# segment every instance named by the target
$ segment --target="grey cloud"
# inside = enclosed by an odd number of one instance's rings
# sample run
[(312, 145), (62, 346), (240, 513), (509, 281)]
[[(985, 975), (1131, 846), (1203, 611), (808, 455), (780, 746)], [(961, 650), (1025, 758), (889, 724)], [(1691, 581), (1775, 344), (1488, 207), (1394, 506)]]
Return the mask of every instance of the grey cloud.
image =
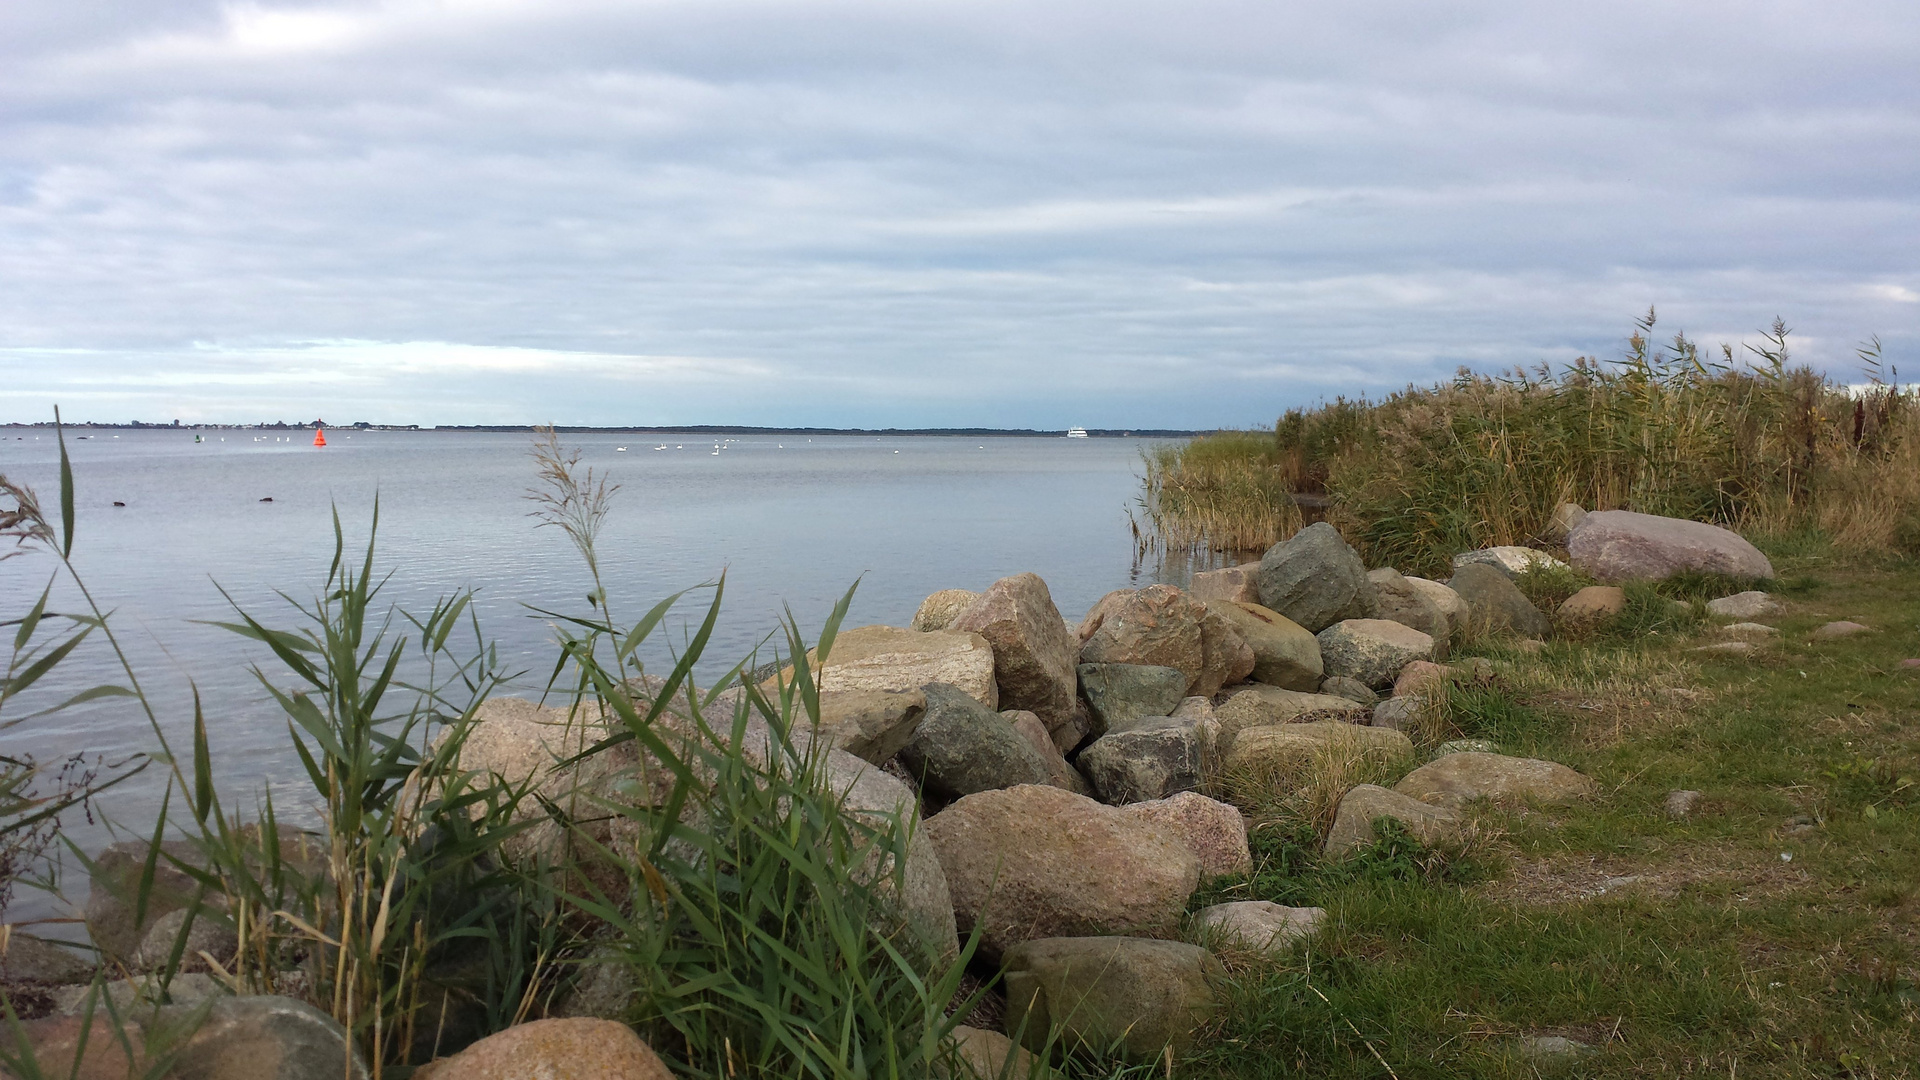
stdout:
[[(1658, 302), (1667, 327), (1737, 336), (1782, 314), (1804, 331), (1807, 358), (1843, 365), (1854, 340), (1878, 332), (1896, 356), (1919, 339), (1920, 25), (1903, 5), (1472, 5), (680, 3), (423, 3), (291, 5), (154, 4), (131, 22), (111, 9), (39, 4), (0, 15), (0, 367), (11, 376), (6, 419), (35, 418), (56, 398), (130, 415), (294, 416), (317, 395), (335, 416), (384, 409), (393, 421), (1205, 425), (1260, 422), (1289, 405), (1446, 376), (1457, 364), (1492, 367), (1616, 350), (1629, 317)], [(552, 351), (553, 368), (388, 370), (308, 349), (314, 342), (369, 342), (363, 360), (405, 342)], [(633, 366), (624, 376), (565, 359), (583, 354)], [(668, 380), (653, 357), (691, 358)]]

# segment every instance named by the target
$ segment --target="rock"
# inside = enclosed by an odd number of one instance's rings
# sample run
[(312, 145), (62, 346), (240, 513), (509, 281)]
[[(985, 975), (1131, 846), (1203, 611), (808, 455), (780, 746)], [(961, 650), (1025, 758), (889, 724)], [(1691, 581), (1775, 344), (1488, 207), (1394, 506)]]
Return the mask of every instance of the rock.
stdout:
[(1450, 665), (1460, 678), (1482, 685), (1492, 682), (1496, 674), (1491, 661), (1484, 657), (1470, 657)]
[(55, 943), (32, 936), (14, 926), (0, 925), (0, 986), (12, 984), (53, 985), (88, 982), (92, 977), (96, 967), (72, 950)]
[(601, 945), (577, 965), (583, 969), (547, 1012), (547, 1017), (622, 1020), (630, 1013), (634, 997), (640, 990), (637, 976), (628, 960), (617, 947)]
[(1745, 622), (1726, 625), (1719, 630), (1724, 636), (1764, 641), (1779, 637), (1779, 631), (1773, 627), (1758, 623)]
[(1721, 574), (1737, 578), (1770, 579), (1775, 575), (1769, 560), (1750, 543), (1729, 530), (1704, 523), (1627, 511), (1592, 511), (1571, 531), (1567, 546), (1575, 567), (1604, 583), (1619, 583), (1632, 580), (1661, 580), (1686, 570)]
[[(177, 864), (203, 869), (208, 865), (204, 854), (190, 841), (163, 841), (155, 866), (142, 921), (135, 923), (139, 890), (150, 845), (148, 841), (130, 840), (112, 844), (97, 855), (92, 868), (85, 918), (90, 938), (106, 957), (127, 964), (156, 922), (193, 904), (200, 885)], [(325, 854), (316, 837), (284, 824), (278, 829), (281, 854), (289, 869), (319, 881), (326, 872)], [(241, 844), (257, 844), (258, 826), (249, 824), (237, 830)], [(203, 901), (210, 907), (220, 903), (222, 898), (210, 897)]]
[(1585, 509), (1574, 503), (1560, 503), (1550, 515), (1547, 525), (1542, 529), (1541, 538), (1551, 544), (1564, 546), (1574, 530), (1585, 517), (1587, 513)]
[(963, 589), (944, 589), (929, 595), (917, 609), (909, 625), (909, 629), (920, 632), (930, 632), (950, 629), (953, 621), (958, 615), (980, 597), (980, 593)]
[(436, 1061), (415, 1073), (416, 1080), (662, 1080), (673, 1080), (673, 1075), (642, 1038), (622, 1022), (591, 1018), (540, 1019), (516, 1025), (477, 1041), (454, 1056)]
[(1559, 1060), (1582, 1056), (1592, 1050), (1588, 1044), (1562, 1036), (1526, 1036), (1515, 1040), (1515, 1050), (1524, 1058), (1535, 1060)]
[(1435, 748), (1432, 757), (1437, 758), (1451, 754), (1474, 752), (1485, 753), (1495, 753), (1498, 746), (1489, 740), (1468, 738), (1448, 741)]
[(1900, 661), (1897, 666), (1903, 669), (1920, 669), (1920, 658), (1908, 658)]
[(1259, 604), (1259, 596), (1257, 584), (1258, 561), (1232, 567), (1193, 574), (1187, 592), (1195, 600), (1205, 602), (1221, 601), (1225, 602)]
[(1622, 614), (1626, 608), (1626, 596), (1624, 590), (1615, 586), (1590, 586), (1581, 589), (1561, 603), (1556, 613), (1558, 618), (1564, 622), (1586, 626), (1596, 626)]
[(1689, 651), (1701, 653), (1711, 653), (1742, 656), (1751, 655), (1757, 651), (1757, 646), (1750, 642), (1742, 641), (1716, 643), (1697, 647)]
[(1254, 603), (1212, 601), (1206, 606), (1235, 627), (1252, 652), (1255, 661), (1249, 673), (1254, 681), (1287, 689), (1311, 692), (1318, 686), (1324, 673), (1318, 641), (1312, 633), (1278, 613)]
[(977, 633), (987, 640), (992, 650), (1000, 708), (1035, 712), (1051, 732), (1071, 724), (1076, 706), (1076, 667), (1081, 642), (1068, 632), (1043, 580), (1033, 573), (1022, 573), (995, 581), (982, 595), (952, 620), (953, 631)]
[(1457, 673), (1452, 667), (1425, 661), (1414, 661), (1402, 669), (1396, 678), (1391, 696), (1400, 697), (1432, 693), (1450, 683)]
[(981, 957), (992, 963), (1017, 942), (1042, 937), (1166, 930), (1175, 925), (1200, 877), (1199, 862), (1169, 827), (1049, 786), (1023, 786), (968, 795), (926, 820), (924, 830), (945, 869), (957, 923), (965, 931), (981, 928)]
[(1102, 801), (1114, 805), (1160, 799), (1172, 794), (1195, 789), (1201, 781), (1202, 752), (1191, 726), (1169, 717), (1139, 721), (1125, 730), (1109, 732), (1082, 750), (1076, 760)]
[(1163, 799), (1130, 803), (1120, 809), (1130, 817), (1167, 826), (1181, 839), (1198, 860), (1202, 879), (1251, 872), (1252, 863), (1245, 822), (1238, 808), (1188, 790)]
[(1465, 821), (1459, 812), (1450, 808), (1431, 805), (1376, 785), (1362, 784), (1351, 789), (1341, 799), (1326, 844), (1326, 855), (1336, 858), (1373, 843), (1375, 837), (1373, 822), (1383, 817), (1399, 821), (1416, 840), (1427, 846), (1446, 842), (1457, 837)]
[(1517, 652), (1527, 655), (1536, 656), (1544, 652), (1547, 646), (1543, 640), (1528, 638), (1513, 642), (1511, 647)]
[[(63, 1016), (78, 1016), (90, 1007), (106, 1012), (109, 1006), (123, 1016), (162, 1006), (159, 979), (143, 975), (117, 979), (103, 983), (97, 992), (91, 983), (54, 987), (50, 996), (53, 1013)], [(214, 999), (229, 997), (230, 991), (204, 973), (187, 973), (175, 976), (165, 987), (165, 996), (171, 1005), (195, 1006)]]
[(1372, 710), (1371, 726), (1405, 732), (1417, 728), (1429, 703), (1418, 694), (1392, 697), (1374, 706)]
[(1177, 1054), (1191, 1045), (1196, 1031), (1218, 1011), (1215, 982), (1225, 977), (1224, 969), (1208, 951), (1182, 942), (1118, 937), (1057, 937), (1030, 941), (1008, 950), (1004, 979), (1008, 1001), (1005, 1025), (1031, 1050), (1045, 1049), (1054, 1031), (1060, 1043), (1103, 1052), (1117, 1043), (1124, 1055), (1135, 1060), (1157, 1060), (1169, 1046)]
[[(238, 940), (230, 920), (222, 913), (203, 909), (194, 919), (182, 951), (177, 971), (208, 971), (208, 964), (202, 953), (214, 958), (224, 970), (229, 968), (238, 949)], [(171, 912), (154, 921), (128, 961), (128, 966), (135, 971), (160, 971), (164, 969), (188, 917), (188, 909), (183, 908)]]
[(925, 715), (926, 700), (923, 691), (838, 690), (821, 692), (819, 696), (820, 714), (814, 730), (817, 737), (825, 739), (832, 746), (876, 765), (884, 763), (902, 750)]
[[(61, 1016), (23, 1022), (4, 1039), (11, 1045), (17, 1037), (30, 1047), (40, 1074), (87, 1080), (118, 1080), (123, 1077), (162, 1074), (176, 1080), (365, 1080), (369, 1073), (338, 1023), (316, 1008), (283, 996), (224, 997), (203, 1006), (177, 1005), (121, 1013), (121, 1031), (102, 1005), (84, 1025), (78, 1016)], [(162, 1054), (148, 1058), (148, 1040), (172, 1053), (170, 1064)]]
[(1561, 764), (1542, 760), (1517, 758), (1491, 753), (1457, 753), (1436, 760), (1411, 772), (1395, 788), (1395, 792), (1435, 805), (1458, 808), (1476, 799), (1521, 799), (1549, 803), (1563, 802), (1593, 794), (1598, 789), (1592, 780)]
[(1304, 718), (1335, 717), (1358, 723), (1366, 707), (1348, 698), (1330, 695), (1304, 693), (1258, 684), (1249, 684), (1245, 689), (1235, 692), (1229, 700), (1214, 710), (1219, 727), (1216, 745), (1218, 752), (1224, 755), (1230, 751), (1238, 732), (1254, 727), (1297, 722)]
[(1350, 676), (1338, 675), (1324, 679), (1320, 687), (1321, 694), (1348, 699), (1363, 706), (1373, 706), (1379, 699), (1379, 695), (1365, 683)]
[(1871, 632), (1871, 628), (1858, 622), (1844, 620), (1829, 622), (1815, 629), (1810, 636), (1815, 640), (1830, 640), (1848, 637), (1863, 633)]
[(1474, 565), (1488, 566), (1511, 578), (1534, 569), (1566, 569), (1568, 565), (1541, 551), (1521, 546), (1508, 545), (1480, 549), (1455, 555), (1452, 561), (1452, 567), (1456, 573), (1465, 566)]
[(1291, 538), (1274, 545), (1263, 556), (1257, 576), (1261, 604), (1314, 633), (1344, 619), (1372, 617), (1375, 599), (1364, 565), (1332, 525), (1320, 521), (1302, 529)]
[(1097, 737), (1138, 718), (1169, 715), (1186, 697), (1187, 676), (1176, 668), (1149, 665), (1091, 663), (1078, 666), (1079, 685), (1087, 701), (1090, 718), (1090, 733)]
[[(999, 708), (994, 656), (990, 643), (979, 634), (949, 630), (922, 632), (877, 625), (844, 630), (835, 639), (825, 669), (819, 668), (815, 651), (808, 652), (822, 691), (857, 690), (912, 691), (936, 682), (957, 686), (989, 709)], [(769, 679), (762, 688), (771, 692), (775, 684)]]
[(1664, 802), (1664, 811), (1669, 818), (1676, 820), (1684, 820), (1690, 817), (1703, 796), (1702, 792), (1694, 790), (1673, 790), (1668, 793)]
[(1290, 907), (1258, 900), (1217, 904), (1200, 911), (1195, 918), (1196, 928), (1223, 943), (1275, 956), (1285, 956), (1296, 942), (1309, 938), (1317, 933), (1326, 920), (1325, 909), (1317, 907)]
[(1013, 726), (1016, 732), (1028, 741), (1046, 763), (1052, 786), (1089, 796), (1093, 794), (1092, 788), (1081, 773), (1067, 762), (1044, 725), (1034, 713), (1023, 711), (1002, 711), (1001, 716)]
[(1407, 735), (1390, 729), (1362, 726), (1336, 721), (1318, 721), (1251, 728), (1240, 732), (1224, 758), (1222, 770), (1238, 793), (1298, 790), (1307, 784), (1317, 768), (1351, 770), (1365, 763), (1383, 764), (1412, 758), (1414, 749)]
[(999, 1032), (962, 1025), (954, 1028), (949, 1037), (954, 1046), (958, 1072), (945, 1072), (936, 1067), (934, 1075), (942, 1080), (1034, 1080), (1051, 1074), (1042, 1063), (1029, 1052)]
[(1435, 605), (1447, 618), (1449, 629), (1449, 642), (1457, 641), (1468, 632), (1471, 619), (1470, 608), (1462, 596), (1445, 583), (1418, 577), (1406, 576), (1402, 579), (1413, 590)]
[(1197, 605), (1203, 649), (1203, 666), (1201, 672), (1189, 683), (1188, 694), (1210, 698), (1223, 687), (1245, 681), (1258, 664), (1255, 654), (1238, 627), (1225, 616), (1202, 605)]
[(1437, 658), (1444, 658), (1453, 630), (1453, 621), (1430, 594), (1390, 567), (1369, 571), (1368, 577), (1375, 590), (1377, 617), (1405, 625), (1428, 635), (1434, 639)]
[(1501, 571), (1487, 565), (1475, 563), (1460, 567), (1448, 585), (1467, 602), (1473, 631), (1485, 634), (1509, 634), (1521, 638), (1542, 639), (1550, 630), (1549, 621)]
[(1716, 617), (1751, 620), (1779, 614), (1785, 606), (1764, 591), (1752, 590), (1717, 599), (1707, 602), (1706, 607), (1709, 614)]
[(1348, 619), (1325, 628), (1317, 636), (1328, 675), (1353, 678), (1376, 690), (1391, 686), (1402, 669), (1416, 660), (1432, 660), (1435, 646), (1433, 637), (1400, 623), (1378, 619)]
[(1052, 778), (1046, 759), (1000, 715), (984, 706), (960, 688), (932, 682), (925, 687), (926, 713), (898, 757), (927, 793), (946, 801), (977, 792), (1025, 784), (1049, 784)]
[(1203, 667), (1204, 653), (1196, 609), (1205, 610), (1172, 586), (1158, 585), (1138, 590), (1118, 590), (1102, 597), (1089, 612), (1078, 631), (1082, 643), (1080, 659), (1083, 664), (1124, 664), (1175, 668), (1192, 680)]

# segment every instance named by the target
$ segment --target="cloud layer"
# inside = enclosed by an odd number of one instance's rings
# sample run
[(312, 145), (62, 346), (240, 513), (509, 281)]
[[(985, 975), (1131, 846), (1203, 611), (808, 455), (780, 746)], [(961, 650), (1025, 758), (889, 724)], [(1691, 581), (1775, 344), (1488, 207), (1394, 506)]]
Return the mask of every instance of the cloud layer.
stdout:
[(1920, 342), (1920, 22), (1907, 3), (1497, 4), (1048, 3), (725, 0), (406, 0), (299, 5), (29, 1), (0, 11), (0, 422), (44, 417), (57, 400), (78, 417), (249, 420), (322, 416), (395, 422), (1200, 426), (1268, 422), (1282, 407), (1483, 368), (1616, 352), (1632, 317), (1658, 303), (1664, 328), (1732, 341), (1783, 315), (1798, 330), (1802, 357), (1845, 372), (1854, 342), (1878, 333), (1896, 364)]

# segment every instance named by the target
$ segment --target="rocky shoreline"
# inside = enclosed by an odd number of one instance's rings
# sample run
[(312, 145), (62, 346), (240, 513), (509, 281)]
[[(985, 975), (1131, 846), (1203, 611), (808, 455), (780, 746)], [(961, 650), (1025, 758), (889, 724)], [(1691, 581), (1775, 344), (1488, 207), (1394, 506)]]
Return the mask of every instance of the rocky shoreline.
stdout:
[[(1594, 781), (1559, 763), (1496, 754), (1486, 745), (1446, 738), (1431, 706), (1452, 686), (1490, 679), (1486, 660), (1450, 661), (1457, 646), (1494, 637), (1536, 649), (1559, 628), (1598, 625), (1625, 609), (1624, 583), (1693, 572), (1764, 581), (1774, 574), (1764, 555), (1733, 532), (1697, 522), (1567, 506), (1557, 513), (1554, 551), (1505, 547), (1459, 554), (1445, 583), (1366, 566), (1330, 524), (1312, 524), (1249, 564), (1195, 575), (1187, 590), (1161, 585), (1109, 593), (1077, 622), (1064, 618), (1039, 576), (1017, 573), (976, 592), (954, 588), (929, 595), (907, 627), (867, 626), (840, 631), (818, 673), (820, 708), (801, 737), (825, 745), (825, 777), (852, 812), (900, 818), (912, 831), (898, 906), (933, 964), (959, 954), (963, 939), (977, 935), (976, 971), (1002, 976), (997, 1030), (959, 1028), (960, 1055), (983, 1076), (1065, 1041), (1148, 1060), (1185, 1048), (1220, 1010), (1218, 952), (1282, 954), (1321, 931), (1326, 912), (1247, 900), (1188, 910), (1204, 881), (1251, 869), (1246, 815), (1264, 802), (1318, 785), (1329, 809), (1323, 851), (1336, 858), (1372, 844), (1383, 818), (1436, 848), (1459, 842), (1476, 799), (1553, 803), (1590, 796)], [(190, 1039), (172, 1074), (214, 1078), (336, 1076), (355, 1068), (338, 1025), (324, 1014), (284, 997), (229, 998), (212, 975), (237, 947), (232, 928), (196, 922), (169, 1009), (209, 1002), (219, 1020)], [(126, 1008), (141, 1000), (141, 973), (167, 966), (195, 883), (133, 842), (101, 854), (85, 916)], [(416, 1075), (458, 1078), (526, 1075), (541, 1062), (605, 1054), (633, 1076), (671, 1074), (617, 1019), (621, 995), (582, 982), (539, 1019), (482, 1040)], [(584, 791), (609, 799), (632, 780), (600, 761), (554, 768), (592, 736), (564, 711), (499, 697), (483, 705), (460, 767), (529, 785), (546, 800)], [(66, 950), (17, 933), (0, 958), (0, 986), (44, 1015), (21, 1028), (37, 1052), (72, 1055), (84, 1021), (74, 1014), (96, 969)], [(1566, 567), (1596, 581), (1548, 612), (1534, 606), (1513, 577), (1540, 566)], [(1715, 599), (1711, 612), (1755, 627), (1776, 608), (1764, 592)], [(516, 836), (507, 854), (533, 859), (566, 841), (545, 822)], [(272, 1068), (238, 1059), (230, 1047), (245, 1039), (281, 1048)], [(749, 727), (736, 752), (770, 753), (765, 726)], [(130, 899), (141, 873), (156, 873), (159, 886), (137, 907)], [(331, 1056), (304, 1050), (318, 1031), (333, 1031)], [(1339, 778), (1398, 774), (1392, 787)], [(707, 709), (737, 700), (737, 688), (704, 703)], [(768, 673), (761, 689), (777, 694), (783, 675)]]

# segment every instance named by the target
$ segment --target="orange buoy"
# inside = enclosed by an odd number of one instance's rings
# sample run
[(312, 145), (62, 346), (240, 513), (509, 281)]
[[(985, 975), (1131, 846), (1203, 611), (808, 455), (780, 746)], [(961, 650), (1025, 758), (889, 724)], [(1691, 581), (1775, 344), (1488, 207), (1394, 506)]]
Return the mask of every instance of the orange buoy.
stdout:
[(313, 445), (317, 447), (325, 447), (327, 443), (322, 429), (316, 429), (316, 433)]

